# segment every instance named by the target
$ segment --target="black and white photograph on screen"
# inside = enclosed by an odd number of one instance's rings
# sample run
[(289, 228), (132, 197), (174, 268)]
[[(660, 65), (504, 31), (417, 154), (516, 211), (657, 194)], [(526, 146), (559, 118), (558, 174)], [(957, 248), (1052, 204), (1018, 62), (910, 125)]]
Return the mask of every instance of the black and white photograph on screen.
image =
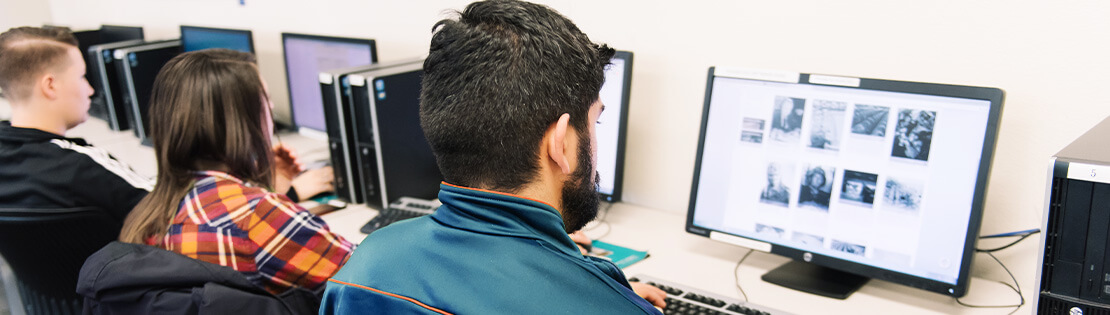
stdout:
[(841, 134), (842, 127), (845, 122), (845, 117), (848, 104), (844, 102), (821, 100), (814, 100), (810, 116), (811, 125), (809, 129), (809, 147), (833, 151), (838, 151), (841, 143)]
[(866, 247), (862, 245), (841, 241), (834, 239), (831, 242), (831, 249), (847, 253), (861, 256), (865, 256)]
[(764, 237), (773, 238), (783, 239), (785, 235), (785, 229), (781, 228), (757, 223), (755, 229), (757, 234)]
[(828, 211), (831, 196), (832, 184), (835, 180), (835, 168), (826, 166), (814, 165), (808, 165), (804, 174), (799, 192), (798, 206), (807, 207)]
[(752, 131), (757, 131), (762, 132), (765, 124), (765, 120), (756, 118), (744, 118), (742, 128), (743, 130)]
[(763, 140), (763, 132), (747, 131), (741, 131), (741, 141), (746, 142), (760, 144)]
[(898, 123), (895, 130), (895, 138), (893, 144), (892, 156), (923, 161), (928, 161), (929, 155), (936, 117), (936, 111), (904, 109), (899, 111), (898, 116)]
[(789, 203), (790, 189), (783, 181), (788, 178), (793, 178), (794, 170), (793, 163), (781, 162), (768, 162), (766, 169), (766, 180), (760, 193), (760, 202), (771, 205), (783, 207), (787, 207)]
[(867, 105), (857, 104), (855, 108), (852, 120), (851, 131), (854, 134), (878, 137), (885, 137), (889, 118), (890, 107)]
[(798, 232), (794, 232), (792, 236), (792, 240), (798, 242), (807, 247), (818, 248), (823, 247), (824, 237), (805, 233)]
[(884, 189), (883, 198), (883, 203), (884, 209), (916, 213), (921, 210), (921, 204), (923, 200), (923, 186), (920, 182), (891, 177), (887, 179)]
[(800, 138), (802, 124), (805, 113), (805, 99), (781, 96), (777, 96), (775, 99), (771, 129), (768, 137), (775, 141), (785, 143), (797, 143)]
[(868, 208), (872, 207), (876, 192), (878, 175), (869, 173), (853, 171), (845, 169), (843, 177), (843, 181), (839, 200), (844, 203)]

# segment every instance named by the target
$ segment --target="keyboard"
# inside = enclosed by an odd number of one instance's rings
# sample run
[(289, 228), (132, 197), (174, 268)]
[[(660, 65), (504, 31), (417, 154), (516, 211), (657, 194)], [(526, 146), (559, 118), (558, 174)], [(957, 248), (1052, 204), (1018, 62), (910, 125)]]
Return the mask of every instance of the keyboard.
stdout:
[(710, 293), (683, 285), (674, 283), (643, 275), (637, 275), (628, 281), (637, 281), (654, 286), (666, 292), (666, 308), (662, 310), (665, 315), (690, 314), (718, 315), (731, 314), (756, 315), (787, 315), (792, 313), (741, 301), (736, 299)]
[(395, 222), (399, 221), (431, 214), (439, 205), (438, 201), (429, 201), (403, 197), (399, 200), (392, 203), (373, 218), (360, 229), (361, 233), (370, 234), (379, 229)]

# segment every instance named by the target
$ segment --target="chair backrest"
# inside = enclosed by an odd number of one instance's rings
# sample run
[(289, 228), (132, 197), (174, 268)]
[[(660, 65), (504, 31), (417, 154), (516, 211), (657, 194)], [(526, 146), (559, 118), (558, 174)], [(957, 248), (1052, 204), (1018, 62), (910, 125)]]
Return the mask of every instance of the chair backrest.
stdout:
[(80, 310), (82, 300), (75, 292), (79, 271), (88, 256), (117, 238), (122, 224), (99, 208), (91, 207), (61, 209), (0, 209), (0, 254), (6, 261), (20, 283), (20, 292), (25, 308), (29, 314), (65, 314)]

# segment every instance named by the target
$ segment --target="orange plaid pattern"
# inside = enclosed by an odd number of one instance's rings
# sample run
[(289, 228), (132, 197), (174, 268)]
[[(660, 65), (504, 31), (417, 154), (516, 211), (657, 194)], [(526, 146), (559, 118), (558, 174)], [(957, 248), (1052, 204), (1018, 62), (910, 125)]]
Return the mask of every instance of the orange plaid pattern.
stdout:
[(241, 272), (254, 283), (277, 295), (294, 286), (316, 289), (336, 273), (349, 257), (354, 245), (338, 235), (332, 233), (324, 222), (283, 195), (269, 192), (262, 188), (248, 186), (240, 180), (227, 174), (214, 171), (199, 172), (193, 188), (183, 199), (166, 235), (161, 240), (161, 244), (152, 244), (196, 259), (229, 267)]

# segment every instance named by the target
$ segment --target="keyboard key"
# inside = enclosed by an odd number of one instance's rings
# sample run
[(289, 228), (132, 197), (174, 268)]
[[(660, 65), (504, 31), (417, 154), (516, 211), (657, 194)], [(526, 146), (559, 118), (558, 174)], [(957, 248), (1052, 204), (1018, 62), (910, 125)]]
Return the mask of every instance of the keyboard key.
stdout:
[(668, 293), (665, 299), (667, 305), (662, 312), (667, 315), (677, 314), (708, 315), (788, 315), (788, 313), (749, 303), (744, 303), (736, 300), (707, 293), (680, 284), (670, 283), (642, 275), (632, 278), (656, 287)]

